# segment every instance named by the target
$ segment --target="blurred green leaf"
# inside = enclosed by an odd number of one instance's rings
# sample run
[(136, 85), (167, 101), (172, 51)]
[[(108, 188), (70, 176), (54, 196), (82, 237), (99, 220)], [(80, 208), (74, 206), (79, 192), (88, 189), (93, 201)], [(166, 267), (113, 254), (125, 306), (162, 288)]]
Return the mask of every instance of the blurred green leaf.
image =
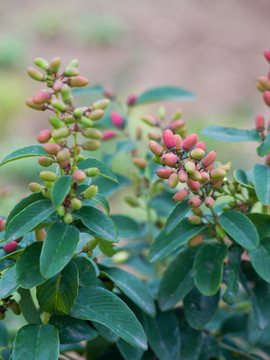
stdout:
[(265, 166), (260, 164), (256, 164), (253, 169), (253, 175), (255, 186), (255, 190), (259, 200), (263, 205), (266, 205), (270, 204), (270, 167)]
[(47, 156), (48, 154), (44, 151), (42, 146), (40, 145), (32, 145), (17, 150), (13, 152), (4, 158), (0, 164), (0, 166), (1, 166), (9, 162), (28, 157), (39, 156)]
[(217, 141), (228, 142), (235, 142), (256, 141), (260, 141), (261, 139), (260, 135), (258, 133), (255, 129), (249, 130), (245, 130), (227, 127), (223, 127), (215, 125), (212, 125), (205, 128), (201, 131), (201, 135), (207, 138), (209, 138)]

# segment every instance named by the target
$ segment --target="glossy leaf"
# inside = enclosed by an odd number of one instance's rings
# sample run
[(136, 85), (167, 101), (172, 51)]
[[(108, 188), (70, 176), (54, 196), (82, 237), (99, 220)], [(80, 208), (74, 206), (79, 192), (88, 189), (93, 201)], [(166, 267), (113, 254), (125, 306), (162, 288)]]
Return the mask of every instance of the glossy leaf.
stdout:
[(128, 343), (127, 342), (120, 338), (117, 342), (116, 345), (124, 359), (125, 360), (140, 360), (142, 357), (144, 353), (143, 350), (136, 348), (132, 346)]
[(246, 215), (252, 222), (256, 228), (260, 238), (262, 240), (266, 237), (270, 235), (270, 215), (266, 214), (256, 213), (247, 213)]
[(137, 97), (137, 99), (134, 105), (133, 106), (146, 104), (156, 102), (175, 99), (182, 99), (184, 100), (189, 99), (193, 99), (195, 98), (195, 94), (187, 90), (181, 88), (170, 86), (162, 86), (153, 88), (147, 90)]
[(178, 309), (176, 313), (177, 318), (179, 322), (180, 329), (181, 347), (180, 358), (178, 359), (185, 360), (197, 360), (201, 349), (202, 343), (202, 332), (198, 330), (191, 328), (188, 324), (182, 312), (182, 310)]
[(218, 141), (227, 142), (237, 142), (256, 141), (256, 142), (261, 140), (260, 136), (256, 130), (255, 129), (249, 130), (245, 130), (227, 127), (223, 127), (215, 125), (212, 125), (205, 128), (201, 131), (201, 135), (208, 138)]
[(55, 208), (59, 207), (62, 203), (66, 196), (70, 190), (72, 181), (73, 181), (71, 176), (69, 175), (64, 175), (60, 177), (54, 182), (52, 189), (52, 202)]
[(0, 279), (0, 298), (5, 298), (9, 296), (15, 292), (19, 287), (19, 286), (15, 281), (15, 266), (13, 265), (5, 271), (5, 272)]
[(115, 223), (118, 229), (119, 235), (120, 238), (124, 238), (128, 239), (133, 238), (140, 238), (142, 235), (141, 228), (138, 222), (131, 218), (127, 216), (121, 215), (112, 215), (111, 217), (112, 219)]
[(253, 175), (255, 187), (255, 190), (258, 198), (261, 203), (265, 205), (269, 205), (270, 203), (270, 167), (259, 164), (256, 164), (253, 169)]
[(25, 234), (30, 231), (49, 216), (55, 211), (50, 201), (46, 200), (40, 200), (31, 204), (23, 210), (18, 213), (10, 222), (7, 227), (6, 232), (6, 240), (9, 242), (15, 240), (21, 236)]
[(156, 311), (154, 302), (150, 294), (145, 286), (138, 278), (131, 274), (119, 268), (114, 267), (110, 267), (100, 266), (100, 274), (107, 277), (112, 280), (119, 289), (129, 298), (140, 308), (147, 314), (151, 316), (155, 316)]
[(21, 288), (18, 291), (21, 297), (19, 303), (20, 309), (23, 316), (28, 323), (35, 324), (41, 324), (42, 322), (40, 318), (39, 312), (36, 307), (32, 298), (30, 290)]
[(4, 259), (0, 261), (0, 272), (1, 272), (12, 265), (15, 264), (15, 260), (11, 259)]
[(175, 228), (190, 210), (190, 208), (188, 204), (188, 200), (183, 200), (185, 201), (182, 201), (178, 204), (176, 206), (173, 210), (171, 214), (169, 216), (165, 225), (165, 230), (166, 234), (168, 234), (175, 229)]
[(145, 350), (147, 346), (146, 338), (142, 327), (135, 316), (124, 302), (111, 292), (103, 288), (90, 286), (92, 287), (84, 287), (80, 289), (75, 304), (70, 313), (72, 317), (99, 322), (106, 326), (132, 345)]
[(234, 176), (235, 180), (243, 186), (246, 187), (250, 188), (254, 188), (254, 186), (250, 185), (248, 177), (245, 171), (244, 171), (240, 169), (236, 169), (234, 172)]
[(73, 260), (73, 261), (76, 265), (78, 270), (79, 280), (79, 285), (82, 286), (90, 286), (97, 285), (97, 275), (93, 265), (90, 260), (90, 259), (82, 257), (78, 257)]
[(58, 273), (66, 266), (73, 256), (76, 249), (79, 241), (80, 233), (78, 229), (73, 226), (65, 224), (64, 222), (55, 222), (49, 229), (45, 238), (42, 249), (40, 259), (40, 270), (43, 277), (50, 278)]
[(203, 295), (207, 296), (214, 295), (218, 291), (222, 277), (223, 269), (223, 263), (228, 253), (227, 247), (225, 244), (211, 243), (207, 243), (200, 248), (196, 254), (193, 268), (194, 278), (195, 283), (197, 288)]
[(14, 360), (46, 360), (44, 359), (56, 360), (58, 359), (59, 351), (59, 343), (58, 332), (56, 328), (50, 325), (46, 324), (47, 325), (26, 325), (20, 329), (17, 333), (14, 343), (12, 358)]
[(108, 257), (112, 257), (116, 252), (114, 245), (111, 241), (106, 240), (102, 239), (98, 239), (98, 247), (103, 254)]
[(4, 322), (0, 320), (0, 347), (7, 347), (8, 345), (8, 339), (9, 337), (8, 330)]
[(191, 327), (196, 329), (200, 329), (204, 328), (207, 323), (208, 323), (215, 313), (218, 307), (218, 304), (220, 296), (219, 290), (215, 295), (211, 296), (205, 296), (200, 293), (196, 288), (193, 288), (189, 294), (185, 297), (183, 302), (184, 304), (184, 311), (187, 321)]
[(171, 212), (174, 208), (175, 206), (172, 200), (172, 194), (168, 192), (162, 192), (162, 193), (153, 198), (149, 201), (149, 206), (152, 208), (154, 208), (159, 216), (168, 217)]
[[(114, 343), (120, 339), (120, 337), (115, 333), (109, 329), (109, 328), (102, 324), (97, 322), (92, 321), (93, 326), (95, 327), (101, 336), (109, 342), (112, 343)], [(133, 347), (132, 347), (132, 348), (136, 349)], [(124, 340), (123, 341), (126, 343)]]
[(270, 283), (270, 238), (266, 238), (264, 241), (260, 242), (259, 246), (255, 249), (251, 251), (248, 252), (249, 257), (250, 255), (251, 262), (255, 270), (263, 279), (269, 283)]
[(257, 154), (262, 157), (263, 157), (270, 152), (270, 134), (269, 131), (264, 141), (258, 146), (256, 150), (257, 150)]
[(194, 285), (193, 274), (193, 267), (194, 257), (198, 249), (190, 247), (186, 247), (174, 257), (174, 258), (170, 263), (165, 271), (161, 280), (158, 292), (158, 300), (159, 306), (162, 311), (165, 311), (173, 307), (192, 289)]
[(85, 159), (78, 164), (78, 168), (81, 170), (84, 170), (93, 167), (97, 167), (99, 170), (99, 176), (101, 176), (111, 180), (117, 183), (118, 183), (118, 180), (116, 176), (108, 166), (103, 162), (94, 158), (93, 158), (90, 157)]
[(184, 244), (188, 242), (188, 240), (205, 229), (204, 225), (195, 226), (190, 224), (187, 219), (183, 219), (168, 236), (163, 229), (154, 241), (150, 248), (149, 256), (150, 262), (155, 262), (169, 255), (174, 251)]
[(241, 259), (241, 255), (243, 250), (238, 246), (234, 246), (234, 247), (230, 249), (229, 254), (229, 262), (228, 262), (225, 274), (226, 282), (225, 280), (226, 286), (226, 290), (222, 298), (223, 300), (229, 304), (233, 304), (235, 301), (238, 294), (239, 286), (238, 281), (239, 275), (238, 277), (240, 263)]
[(95, 85), (90, 87), (74, 88), (72, 89), (72, 93), (75, 95), (85, 95), (98, 94), (102, 94), (106, 92), (106, 90), (103, 86), (99, 85)]
[(13, 152), (4, 158), (0, 164), (0, 166), (1, 166), (7, 163), (15, 160), (24, 158), (28, 157), (39, 156), (47, 156), (48, 154), (44, 151), (42, 146), (40, 145), (32, 145), (17, 150)]
[(226, 233), (230, 235), (232, 239), (242, 246), (248, 250), (251, 250), (257, 247), (259, 243), (259, 237), (256, 229), (252, 222), (243, 214), (239, 212), (233, 211), (228, 211), (219, 216), (218, 220), (220, 224), (224, 229)]
[(110, 207), (109, 203), (106, 198), (102, 195), (100, 194), (96, 194), (96, 196), (92, 199), (87, 200), (87, 202), (84, 202), (84, 206), (95, 206), (99, 204), (100, 205), (104, 208), (107, 214), (108, 217), (110, 212)]
[(117, 230), (114, 222), (101, 211), (93, 207), (84, 206), (74, 214), (74, 217), (81, 220), (85, 226), (94, 232), (96, 236), (109, 241), (113, 242), (117, 242)]
[(101, 193), (104, 197), (108, 197), (119, 191), (126, 186), (131, 184), (131, 183), (130, 179), (121, 175), (117, 176), (119, 183), (113, 182), (110, 180), (106, 178), (102, 177), (98, 177), (95, 179), (95, 183), (98, 187), (100, 195)]

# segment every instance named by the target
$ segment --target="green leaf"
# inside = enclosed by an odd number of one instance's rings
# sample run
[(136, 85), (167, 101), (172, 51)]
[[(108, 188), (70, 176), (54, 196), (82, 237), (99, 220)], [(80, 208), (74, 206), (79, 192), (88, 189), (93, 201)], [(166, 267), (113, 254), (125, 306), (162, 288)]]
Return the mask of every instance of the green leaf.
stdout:
[(220, 224), (224, 229), (228, 235), (230, 235), (232, 239), (242, 246), (248, 250), (251, 250), (257, 247), (259, 243), (259, 237), (256, 229), (252, 222), (243, 214), (235, 211), (228, 211), (219, 216), (218, 220)]
[(204, 225), (200, 226), (196, 226), (189, 224), (187, 218), (183, 219), (169, 235), (166, 234), (164, 228), (155, 239), (151, 247), (150, 246), (149, 258), (151, 262), (155, 262), (169, 255), (174, 251), (184, 244), (188, 242), (189, 239), (201, 232), (205, 229)]
[(107, 214), (108, 217), (110, 212), (110, 207), (109, 203), (106, 198), (102, 195), (100, 194), (96, 194), (96, 196), (92, 199), (87, 200), (83, 205), (86, 206), (97, 206), (95, 205), (100, 204), (105, 210)]
[(44, 151), (42, 146), (40, 145), (32, 145), (17, 150), (13, 152), (4, 158), (0, 164), (0, 166), (1, 166), (7, 163), (15, 160), (24, 158), (28, 157), (39, 156), (48, 156), (48, 154)]
[(133, 219), (127, 216), (121, 215), (112, 215), (111, 217), (118, 229), (120, 239), (121, 238), (131, 239), (134, 238), (139, 238), (143, 235), (142, 234), (141, 228), (139, 223)]
[(97, 285), (97, 275), (93, 265), (92, 265), (91, 261), (87, 258), (82, 257), (78, 257), (73, 260), (73, 261), (76, 265), (78, 270), (79, 278), (79, 285), (82, 286), (90, 286)]
[(246, 215), (252, 222), (256, 228), (258, 233), (261, 240), (270, 235), (270, 215), (266, 214), (256, 213), (247, 213)]
[(4, 322), (2, 321), (0, 321), (0, 347), (7, 347), (8, 345), (8, 339), (9, 337), (8, 330)]
[(78, 271), (76, 265), (71, 261), (60, 273), (47, 281), (41, 285), (37, 287), (37, 298), (40, 306), (42, 310), (49, 313), (58, 314), (69, 314), (70, 311), (75, 302), (78, 292), (79, 280), (78, 275)]
[(84, 320), (76, 319), (69, 316), (63, 316), (51, 315), (49, 323), (58, 329), (60, 342), (62, 344), (69, 344), (78, 343), (82, 341), (92, 340), (98, 336), (98, 333), (93, 328), (90, 323)]
[(227, 247), (225, 244), (211, 243), (207, 243), (200, 248), (196, 254), (193, 268), (194, 278), (195, 284), (197, 288), (203, 295), (207, 296), (214, 295), (219, 289), (220, 283), (222, 278), (223, 268), (223, 263), (228, 253)]
[(73, 226), (65, 224), (64, 222), (55, 222), (49, 229), (45, 238), (42, 249), (40, 259), (40, 270), (43, 277), (50, 278), (58, 273), (66, 266), (73, 256), (76, 249), (79, 241), (80, 233), (78, 229)]
[(9, 296), (15, 292), (19, 287), (19, 286), (15, 281), (15, 266), (10, 266), (12, 267), (8, 268), (0, 279), (0, 298), (5, 298)]
[(20, 309), (23, 315), (23, 316), (28, 323), (35, 324), (41, 324), (42, 322), (40, 318), (38, 310), (36, 308), (32, 298), (30, 290), (21, 288), (18, 291), (19, 295), (20, 293), (21, 298), (19, 302)]
[(14, 343), (12, 358), (14, 360), (46, 360), (44, 359), (53, 360), (57, 360), (59, 353), (59, 343), (58, 332), (56, 328), (50, 325), (46, 324), (47, 325), (26, 325), (20, 329), (17, 333)]
[(155, 209), (158, 215), (162, 217), (168, 217), (172, 210), (174, 209), (175, 205), (173, 201), (172, 200), (172, 194), (168, 192), (162, 192), (162, 193), (153, 198), (149, 201), (149, 205), (150, 207)]
[(191, 247), (186, 247), (178, 254), (175, 257), (170, 263), (165, 271), (161, 280), (158, 292), (158, 300), (159, 306), (162, 311), (166, 311), (172, 308), (192, 289), (194, 285), (193, 274), (193, 265), (194, 257), (197, 251), (197, 248)]
[(269, 205), (270, 203), (270, 167), (265, 166), (260, 164), (256, 164), (253, 169), (253, 175), (256, 193), (259, 200), (263, 205)]
[(119, 183), (113, 182), (110, 180), (103, 177), (96, 177), (95, 182), (95, 183), (98, 187), (100, 195), (101, 193), (104, 197), (108, 197), (115, 193), (116, 193), (126, 186), (131, 184), (131, 182), (128, 178), (121, 175), (116, 176), (118, 177)]
[(31, 204), (23, 210), (18, 213), (10, 222), (7, 227), (6, 232), (6, 240), (9, 242), (15, 240), (30, 231), (49, 216), (55, 211), (50, 201), (46, 200), (40, 200)]
[[(114, 343), (120, 339), (120, 337), (115, 333), (109, 329), (109, 328), (102, 324), (97, 322), (92, 321), (93, 326), (94, 326), (100, 335), (109, 342), (112, 343)], [(135, 348), (130, 345), (134, 350)], [(124, 340), (123, 341), (127, 344)]]
[(245, 130), (227, 127), (223, 127), (215, 125), (211, 125), (203, 129), (200, 134), (205, 137), (208, 138), (218, 141), (227, 142), (237, 142), (256, 141), (256, 142), (261, 140), (260, 136), (256, 130), (255, 129), (249, 130)]
[(150, 345), (152, 349), (156, 355), (158, 359), (163, 360), (178, 360), (180, 353), (180, 336), (178, 324), (175, 315), (173, 311), (166, 312), (158, 312), (156, 318), (152, 319), (147, 316), (144, 317), (145, 330)]
[(1, 272), (12, 265), (15, 264), (15, 260), (11, 259), (4, 259), (0, 261), (0, 272)]
[(115, 247), (114, 249), (114, 244), (110, 241), (102, 239), (98, 239), (98, 246), (100, 250), (104, 255), (108, 257), (112, 257), (116, 252)]
[(18, 260), (16, 264), (15, 273), (16, 282), (23, 288), (29, 289), (35, 286), (39, 285), (47, 280), (41, 275), (39, 266), (41, 249), (43, 244), (40, 242), (35, 242), (26, 248)]
[(117, 342), (116, 344), (119, 351), (124, 359), (125, 360), (140, 360), (142, 357), (144, 353), (141, 349), (136, 348), (132, 346), (122, 339), (120, 338)]
[(101, 211), (93, 207), (85, 206), (79, 210), (75, 212), (74, 217), (81, 220), (85, 226), (94, 232), (96, 236), (109, 241), (113, 242), (117, 242), (117, 230), (114, 222)]
[(239, 268), (241, 260), (241, 255), (243, 251), (241, 247), (237, 246), (235, 246), (230, 249), (229, 254), (229, 260), (228, 264), (226, 268), (227, 271), (225, 272), (226, 276), (226, 282), (225, 280), (226, 286), (226, 290), (222, 298), (222, 300), (226, 302), (230, 305), (234, 303), (238, 294), (239, 286), (238, 282), (238, 278)]
[(244, 171), (240, 169), (236, 169), (234, 172), (234, 176), (235, 180), (243, 186), (245, 187), (252, 188), (253, 190), (254, 186), (250, 185), (248, 177), (245, 171)]
[(60, 177), (54, 182), (52, 189), (52, 202), (55, 208), (59, 207), (62, 203), (66, 196), (70, 190), (71, 185), (72, 181), (73, 181), (71, 176), (69, 175), (65, 175)]
[(118, 183), (118, 180), (116, 176), (108, 166), (103, 162), (94, 158), (90, 158), (92, 157), (85, 159), (78, 164), (78, 168), (81, 170), (84, 170), (93, 167), (97, 167), (99, 170), (99, 176), (106, 178), (115, 182)]
[(133, 106), (146, 104), (150, 103), (163, 101), (167, 100), (178, 99), (186, 100), (187, 99), (193, 99), (196, 97), (195, 94), (187, 90), (178, 87), (168, 86), (161, 86), (159, 87), (155, 87), (148, 90), (147, 90), (137, 97), (137, 99), (134, 105)]
[(257, 154), (262, 157), (263, 157), (269, 153), (270, 151), (270, 133), (269, 131), (264, 141), (258, 146), (256, 150), (257, 150)]
[(147, 343), (143, 328), (126, 304), (116, 296), (116, 295), (109, 291), (99, 287), (82, 287), (79, 291), (75, 304), (70, 313), (70, 315), (76, 318), (87, 320), (92, 320), (101, 323), (106, 326), (125, 340), (132, 345), (143, 350), (147, 349)]
[(100, 85), (95, 85), (91, 87), (75, 88), (72, 89), (72, 93), (75, 95), (86, 95), (97, 94), (102, 94), (106, 92), (106, 89)]
[(248, 252), (249, 257), (250, 255), (251, 262), (255, 270), (263, 279), (269, 283), (270, 283), (270, 238), (267, 238), (261, 242), (257, 248), (253, 250)]
[(204, 328), (207, 323), (208, 323), (215, 313), (217, 309), (220, 296), (219, 290), (215, 295), (211, 296), (205, 296), (200, 293), (196, 288), (193, 288), (189, 294), (185, 297), (183, 302), (184, 304), (184, 311), (187, 321), (191, 327), (196, 329), (200, 329)]
[(119, 268), (107, 267), (100, 265), (100, 274), (107, 277), (112, 280), (119, 289), (128, 297), (140, 308), (147, 314), (153, 317), (155, 316), (156, 311), (154, 302), (150, 294), (145, 286), (138, 278), (131, 274), (126, 271)]
[(168, 234), (175, 229), (175, 228), (179, 223), (185, 216), (190, 210), (190, 208), (188, 204), (188, 200), (183, 200), (185, 201), (181, 201), (178, 205), (176, 205), (172, 212), (169, 216), (165, 225), (165, 230), (166, 234)]

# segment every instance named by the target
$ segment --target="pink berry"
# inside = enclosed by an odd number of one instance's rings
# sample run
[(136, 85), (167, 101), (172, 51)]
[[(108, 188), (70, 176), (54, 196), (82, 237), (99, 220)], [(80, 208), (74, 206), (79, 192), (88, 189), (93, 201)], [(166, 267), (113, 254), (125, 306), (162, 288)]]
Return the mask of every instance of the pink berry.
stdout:
[(215, 202), (213, 198), (209, 196), (205, 198), (205, 205), (207, 208), (211, 208), (213, 207)]
[(111, 130), (106, 130), (108, 131), (104, 131), (102, 135), (102, 140), (106, 140), (114, 138), (116, 134), (115, 131)]
[(188, 179), (187, 184), (192, 191), (197, 192), (200, 188), (200, 183), (199, 181), (195, 181), (190, 179)]
[(265, 50), (264, 53), (265, 58), (270, 64), (270, 50)]
[(187, 136), (183, 142), (182, 146), (184, 150), (188, 151), (189, 150), (193, 148), (196, 144), (198, 140), (198, 138), (197, 134), (192, 134), (188, 136)]
[(127, 101), (127, 105), (129, 106), (133, 106), (135, 103), (137, 99), (137, 96), (133, 94), (132, 94), (128, 96)]
[(200, 143), (199, 141), (195, 147), (196, 148), (202, 149), (205, 153), (206, 149), (206, 146), (204, 142), (202, 141), (200, 141)]
[(215, 163), (214, 162), (216, 159), (217, 155), (215, 151), (211, 151), (203, 158), (202, 162), (202, 166), (205, 168), (207, 168), (211, 165)]
[(51, 130), (47, 129), (43, 129), (45, 130), (40, 131), (37, 137), (37, 141), (40, 143), (45, 143), (49, 141), (51, 137)]
[(193, 208), (198, 208), (201, 204), (201, 200), (200, 198), (192, 197), (194, 198), (190, 198), (188, 202), (189, 206)]
[(169, 126), (171, 130), (175, 131), (177, 130), (185, 125), (185, 121), (181, 119), (171, 122)]
[(169, 179), (170, 176), (173, 172), (173, 170), (169, 169), (158, 169), (157, 172), (157, 176), (163, 179)]
[(60, 145), (53, 143), (48, 143), (43, 146), (43, 150), (47, 153), (51, 155), (55, 155), (59, 152), (61, 148)]
[(18, 246), (17, 242), (15, 241), (11, 241), (13, 242), (7, 243), (4, 245), (4, 249), (6, 253), (11, 253), (17, 250)]
[(270, 91), (265, 91), (263, 94), (263, 99), (266, 105), (268, 105), (270, 108)]
[(34, 103), (39, 104), (43, 104), (49, 102), (51, 98), (51, 94), (47, 91), (42, 91), (38, 92), (38, 93), (34, 95), (33, 99)]
[(178, 160), (178, 158), (175, 154), (171, 153), (166, 153), (168, 154), (164, 154), (161, 158), (163, 164), (171, 167), (174, 167)]
[(263, 132), (264, 130), (264, 122), (265, 124), (264, 116), (262, 114), (258, 114), (255, 119), (255, 123), (256, 129), (258, 132)]
[(110, 114), (112, 124), (117, 127), (123, 127), (124, 124), (124, 120), (122, 116), (117, 112), (112, 112), (111, 115)]
[(178, 134), (176, 134), (174, 135), (175, 139), (175, 143), (176, 149), (181, 150), (182, 148), (183, 141), (182, 137)]
[(187, 198), (187, 197), (189, 193), (188, 189), (184, 188), (185, 189), (182, 189), (176, 193), (173, 197), (173, 201), (178, 202), (182, 201)]
[(161, 156), (163, 154), (164, 150), (162, 146), (155, 141), (154, 140), (150, 140), (149, 143), (149, 147), (152, 153), (158, 156)]
[(169, 149), (173, 148), (174, 146), (175, 148), (176, 143), (175, 138), (173, 132), (169, 129), (168, 129), (163, 132), (163, 141), (165, 146)]
[(73, 180), (74, 180), (80, 183), (84, 181), (85, 181), (86, 177), (86, 176), (85, 172), (80, 170), (77, 170), (73, 172), (72, 176)]

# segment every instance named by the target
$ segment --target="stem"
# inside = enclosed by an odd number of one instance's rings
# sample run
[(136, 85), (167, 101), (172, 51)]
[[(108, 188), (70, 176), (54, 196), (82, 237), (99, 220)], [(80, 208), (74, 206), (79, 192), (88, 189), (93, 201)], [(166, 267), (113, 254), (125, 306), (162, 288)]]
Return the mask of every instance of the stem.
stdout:
[(219, 345), (221, 348), (234, 354), (239, 355), (246, 359), (251, 360), (257, 360), (254, 357), (250, 355), (243, 351), (237, 349), (233, 347), (228, 345), (221, 342), (220, 341)]
[[(78, 146), (77, 139), (77, 131), (75, 131), (73, 135), (74, 139), (74, 151), (73, 164), (71, 170), (71, 175), (75, 169), (75, 168), (77, 164), (77, 150)], [(73, 180), (71, 184), (70, 199), (74, 198), (73, 197), (73, 186), (74, 182)]]
[(217, 225), (216, 215), (212, 207), (210, 207), (209, 210), (211, 211), (214, 223), (214, 225)]
[(43, 322), (43, 324), (48, 324), (50, 319), (51, 315), (50, 313), (45, 312), (45, 316)]

